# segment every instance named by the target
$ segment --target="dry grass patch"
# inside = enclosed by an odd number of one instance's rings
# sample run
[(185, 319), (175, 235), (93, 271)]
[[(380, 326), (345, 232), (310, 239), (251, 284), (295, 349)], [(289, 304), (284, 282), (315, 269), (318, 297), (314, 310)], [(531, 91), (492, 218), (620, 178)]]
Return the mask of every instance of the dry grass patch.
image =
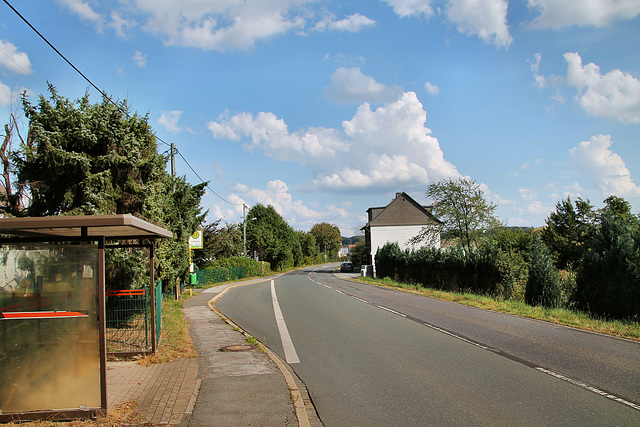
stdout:
[(181, 310), (185, 307), (183, 303), (189, 296), (183, 295), (180, 300), (166, 299), (163, 301), (162, 316), (162, 330), (160, 340), (155, 355), (146, 356), (138, 361), (139, 364), (147, 365), (155, 363), (163, 363), (174, 359), (190, 357), (198, 357), (189, 332), (190, 326), (188, 321)]
[(138, 413), (136, 403), (123, 403), (108, 411), (106, 415), (95, 419), (82, 419), (70, 421), (48, 421), (44, 420), (38, 421), (14, 423), (12, 422), (1, 425), (9, 427), (102, 427), (136, 426), (143, 427), (152, 426), (152, 424), (145, 422), (143, 416)]

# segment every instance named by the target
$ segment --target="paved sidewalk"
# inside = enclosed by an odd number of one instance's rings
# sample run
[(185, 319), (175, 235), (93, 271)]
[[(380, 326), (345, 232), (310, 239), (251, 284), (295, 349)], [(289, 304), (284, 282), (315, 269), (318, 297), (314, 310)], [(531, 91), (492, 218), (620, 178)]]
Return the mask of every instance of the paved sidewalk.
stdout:
[(283, 363), (268, 349), (264, 352), (248, 345), (244, 335), (225, 322), (208, 307), (207, 303), (229, 285), (224, 285), (208, 289), (187, 300), (183, 311), (191, 326), (191, 332), (199, 357), (174, 360), (170, 362), (145, 366), (139, 365), (135, 362), (108, 362), (107, 367), (107, 388), (109, 409), (126, 402), (137, 402), (137, 409), (147, 422), (153, 425), (165, 425), (186, 427), (233, 426), (321, 426), (306, 390)]
[(186, 413), (190, 412), (195, 402), (198, 379), (198, 358), (176, 359), (166, 363), (154, 364), (147, 366), (140, 365), (135, 362), (107, 362), (107, 389), (108, 407), (112, 409), (119, 404), (127, 402), (137, 402), (137, 410), (145, 416), (145, 421), (154, 424), (162, 424), (176, 426), (180, 425)]
[(191, 325), (192, 336), (200, 358), (200, 366), (201, 390), (192, 415), (188, 423), (188, 427), (229, 426), (291, 426), (298, 425), (290, 391), (282, 373), (268, 355), (255, 348), (239, 351), (221, 351), (222, 348), (229, 346), (249, 347), (245, 337), (241, 332), (232, 328), (207, 306), (207, 302), (226, 286), (209, 289), (186, 301), (184, 312)]

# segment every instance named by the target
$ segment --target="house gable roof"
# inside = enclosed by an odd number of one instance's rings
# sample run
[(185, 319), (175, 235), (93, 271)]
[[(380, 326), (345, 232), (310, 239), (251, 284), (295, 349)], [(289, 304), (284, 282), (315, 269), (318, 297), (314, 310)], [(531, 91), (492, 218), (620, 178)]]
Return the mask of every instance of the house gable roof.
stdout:
[(381, 226), (397, 226), (418, 225), (423, 226), (440, 224), (441, 222), (427, 210), (427, 207), (423, 206), (418, 203), (406, 193), (402, 192), (396, 194), (396, 198), (394, 199), (385, 207), (370, 208), (367, 210), (369, 221), (363, 228)]

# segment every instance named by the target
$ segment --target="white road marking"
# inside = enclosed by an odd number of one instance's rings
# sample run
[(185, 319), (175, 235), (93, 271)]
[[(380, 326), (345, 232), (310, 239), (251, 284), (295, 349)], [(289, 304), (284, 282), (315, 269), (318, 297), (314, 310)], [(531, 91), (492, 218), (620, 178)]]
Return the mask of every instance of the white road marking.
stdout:
[(471, 341), (460, 336), (428, 323), (423, 323), (423, 325), (450, 336), (457, 339), (462, 341), (473, 345), (488, 351), (489, 348), (482, 345), (478, 343)]
[(377, 307), (390, 312), (392, 313), (406, 318), (407, 316), (404, 314), (388, 308), (383, 306), (377, 305), (375, 306)]
[(552, 371), (546, 369), (541, 367), (534, 368), (539, 371), (547, 374), (556, 378), (592, 392), (623, 404), (637, 410), (640, 410), (640, 406), (636, 404), (623, 399), (617, 396), (608, 393), (582, 382), (565, 376), (559, 373)]
[(299, 359), (291, 338), (278, 302), (276, 293), (274, 280), (271, 280), (271, 291), (275, 317), (284, 351), (285, 359), (288, 364), (296, 363), (300, 363)]

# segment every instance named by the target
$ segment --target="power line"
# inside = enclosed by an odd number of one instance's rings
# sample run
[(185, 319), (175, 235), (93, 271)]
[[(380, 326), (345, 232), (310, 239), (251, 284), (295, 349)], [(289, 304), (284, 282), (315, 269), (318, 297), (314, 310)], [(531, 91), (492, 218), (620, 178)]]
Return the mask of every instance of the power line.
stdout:
[[(55, 52), (86, 81), (96, 90), (101, 94), (104, 99), (111, 103), (130, 119), (129, 113), (111, 99), (104, 91), (100, 89), (86, 76), (51, 43), (24, 17), (6, 0), (3, 0), (6, 5), (19, 17)], [(195, 170), (189, 163), (179, 150), (174, 148), (174, 151), (179, 154), (182, 159), (201, 182), (205, 182), (198, 174)], [(232, 203), (221, 196), (216, 192), (207, 184), (206, 187), (221, 200), (226, 203), (237, 206), (243, 205), (236, 203)], [(171, 145), (156, 135), (154, 135), (156, 140), (170, 147)]]

